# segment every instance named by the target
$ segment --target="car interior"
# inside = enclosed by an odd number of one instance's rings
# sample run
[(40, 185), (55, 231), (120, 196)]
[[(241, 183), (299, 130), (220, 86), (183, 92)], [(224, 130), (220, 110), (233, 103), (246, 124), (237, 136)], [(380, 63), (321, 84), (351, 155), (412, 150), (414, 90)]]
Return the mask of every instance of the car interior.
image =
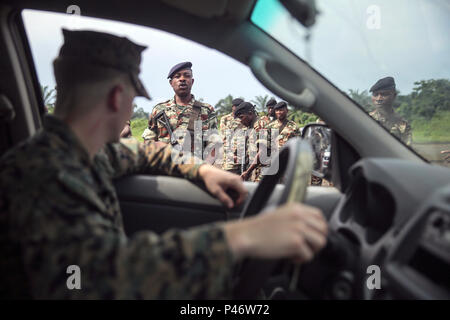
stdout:
[[(246, 261), (235, 271), (239, 280), (234, 292), (236, 299), (255, 298), (262, 289), (265, 299), (450, 299), (450, 170), (430, 163), (398, 140), (371, 118), (362, 108), (311, 66), (250, 21), (250, 16), (257, 0), (207, 0), (113, 1), (105, 5), (98, 2), (79, 0), (76, 4), (84, 9), (82, 15), (135, 24), (166, 31), (220, 51), (249, 68), (258, 80), (272, 92), (297, 108), (319, 115), (331, 130), (331, 148), (330, 171), (327, 176), (335, 187), (327, 188), (306, 186), (305, 173), (311, 152), (305, 141), (294, 139), (280, 152), (280, 172), (275, 176), (268, 176), (260, 183), (244, 182), (250, 196), (241, 206), (228, 210), (201, 186), (175, 177), (138, 175), (129, 176), (116, 181), (116, 188), (120, 201), (127, 236), (142, 230), (150, 230), (160, 233), (172, 228), (182, 229), (211, 222), (232, 220), (259, 213), (286, 202), (290, 197), (321, 209), (329, 222), (330, 234), (326, 248), (311, 262), (302, 267), (297, 280), (295, 268), (286, 261)], [(35, 66), (21, 14), (26, 9), (65, 13), (70, 1), (5, 0), (0, 2), (0, 155), (39, 130), (45, 110)], [(306, 24), (311, 23), (311, 1), (281, 1), (296, 19)], [(370, 286), (373, 266), (380, 267), (381, 285)], [(278, 184), (283, 175), (290, 178)], [(302, 178), (303, 188), (298, 186)]]

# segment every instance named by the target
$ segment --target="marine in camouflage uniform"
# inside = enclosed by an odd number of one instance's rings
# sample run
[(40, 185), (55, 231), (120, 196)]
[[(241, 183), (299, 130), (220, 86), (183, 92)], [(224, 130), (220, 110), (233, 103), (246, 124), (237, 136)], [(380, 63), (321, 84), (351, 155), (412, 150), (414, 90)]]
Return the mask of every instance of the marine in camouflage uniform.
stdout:
[[(149, 118), (149, 125), (142, 135), (145, 142), (160, 141), (166, 143), (170, 143), (170, 136), (168, 130), (161, 122), (156, 120), (156, 116), (159, 112), (164, 111), (169, 121), (172, 132), (179, 130), (183, 130), (184, 134), (176, 136), (178, 144), (191, 151), (195, 151), (196, 156), (203, 157), (203, 152), (209, 143), (220, 145), (221, 139), (218, 130), (216, 113), (210, 104), (196, 101), (194, 95), (190, 94), (193, 81), (191, 68), (193, 63), (187, 62), (176, 64), (170, 71), (168, 77), (175, 92), (174, 98), (158, 104), (154, 107)], [(191, 146), (184, 146), (186, 134), (191, 134)], [(193, 132), (198, 128), (190, 125), (191, 119), (200, 123), (199, 132)], [(198, 144), (201, 150), (194, 150), (194, 139), (203, 142)], [(203, 133), (208, 130), (212, 130), (210, 136), (204, 136)], [(178, 78), (183, 79), (179, 82), (175, 82)], [(180, 104), (180, 100), (186, 102)]]
[[(0, 287), (9, 294), (8, 298), (27, 297), (39, 298), (126, 299), (181, 299), (226, 297), (230, 287), (232, 259), (222, 230), (219, 224), (191, 229), (186, 232), (168, 231), (161, 238), (151, 232), (142, 232), (130, 238), (125, 235), (119, 203), (112, 179), (132, 173), (167, 174), (197, 181), (199, 164), (174, 164), (171, 159), (171, 147), (159, 148), (153, 144), (146, 145), (128, 141), (127, 145), (118, 143), (106, 145), (92, 160), (71, 130), (61, 121), (49, 115), (45, 122), (44, 130), (3, 157), (0, 163), (0, 187), (2, 191), (0, 198), (0, 224), (8, 229), (1, 233), (2, 258), (1, 269), (3, 282)], [(81, 272), (81, 290), (68, 290), (66, 283), (68, 276), (66, 270), (69, 265), (79, 265)]]
[(393, 104), (397, 94), (396, 89), (395, 82), (393, 77), (386, 77), (379, 80), (370, 88), (370, 92), (372, 92), (372, 101), (376, 109), (368, 114), (384, 127), (392, 134), (398, 138), (407, 145), (411, 145), (412, 139), (411, 128), (408, 122), (393, 110)]
[[(124, 38), (92, 31), (64, 31), (64, 43), (54, 64), (58, 93), (54, 115), (44, 120), (44, 127), (33, 138), (14, 147), (0, 159), (0, 249), (2, 261), (0, 265), (0, 296), (4, 298), (120, 298), (124, 299), (139, 298), (193, 299), (202, 298), (229, 298), (231, 294), (231, 274), (236, 262), (247, 257), (279, 259), (291, 258), (307, 261), (324, 246), (327, 234), (326, 222), (319, 211), (303, 205), (286, 205), (267, 215), (256, 217), (243, 222), (217, 223), (182, 231), (172, 230), (160, 236), (144, 230), (129, 238), (124, 233), (118, 198), (112, 183), (113, 178), (140, 172), (169, 174), (195, 180), (201, 179), (208, 190), (230, 209), (234, 202), (226, 195), (225, 190), (235, 191), (238, 195), (235, 205), (242, 203), (247, 193), (241, 180), (236, 176), (203, 164), (179, 164), (174, 157), (171, 146), (161, 147), (157, 144), (144, 145), (126, 138), (126, 145), (117, 142), (123, 125), (132, 112), (134, 96), (150, 97), (138, 77), (141, 51), (145, 49)], [(73, 278), (81, 277), (80, 287), (72, 289)], [(273, 236), (284, 232), (293, 236), (289, 237)], [(317, 239), (316, 243), (306, 243), (305, 238)], [(314, 228), (307, 228), (311, 221), (315, 221)], [(269, 228), (274, 235), (266, 234)], [(73, 97), (74, 90), (80, 94)]]

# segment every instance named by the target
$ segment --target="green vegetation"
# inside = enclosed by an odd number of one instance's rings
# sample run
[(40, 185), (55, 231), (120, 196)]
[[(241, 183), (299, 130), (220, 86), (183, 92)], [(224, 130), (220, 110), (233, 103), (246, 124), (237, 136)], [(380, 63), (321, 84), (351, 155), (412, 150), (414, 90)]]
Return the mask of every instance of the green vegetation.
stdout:
[(41, 92), (43, 99), (44, 105), (48, 113), (53, 113), (56, 96), (56, 88), (51, 89), (49, 86), (44, 86), (40, 85), (41, 91)]
[[(394, 109), (411, 124), (413, 136), (413, 143), (415, 143), (450, 142), (450, 81), (446, 79), (431, 79), (418, 81), (414, 83), (415, 86), (410, 94), (406, 95), (401, 95), (399, 91), (394, 105)], [(134, 104), (134, 111), (131, 120), (131, 125), (133, 136), (142, 141), (141, 135), (147, 126), (149, 114)], [(298, 110), (293, 110), (290, 106), (288, 118), (294, 121), (301, 127), (314, 122), (319, 118), (316, 115)], [(348, 94), (353, 100), (357, 102), (368, 112), (373, 110), (370, 95), (367, 90), (360, 91), (350, 89)], [(218, 101), (214, 107), (217, 113), (219, 122), (222, 116), (231, 112), (232, 100), (235, 98), (231, 95), (227, 95), (226, 97)], [(50, 88), (47, 86), (41, 86), (44, 103), (49, 113), (53, 112), (56, 94), (56, 88)], [(270, 96), (257, 96), (250, 101), (255, 104), (258, 112), (262, 115), (269, 97)]]
[(131, 120), (131, 128), (133, 137), (137, 139), (139, 141), (143, 141), (142, 137), (141, 136), (145, 129), (147, 128), (148, 124), (148, 118), (131, 118), (134, 120)]
[[(413, 143), (450, 142), (450, 81), (446, 79), (431, 79), (418, 81), (414, 83), (415, 86), (410, 94), (404, 95), (398, 94), (394, 104), (394, 110), (407, 120), (411, 125), (413, 137)], [(372, 110), (370, 94), (365, 90), (361, 92), (349, 89), (349, 96), (363, 107), (368, 113)]]
[(412, 124), (411, 124), (413, 136), (413, 142), (416, 143), (446, 142), (450, 142), (450, 111), (442, 111), (435, 113), (431, 120), (423, 119), (419, 119), (413, 120)]

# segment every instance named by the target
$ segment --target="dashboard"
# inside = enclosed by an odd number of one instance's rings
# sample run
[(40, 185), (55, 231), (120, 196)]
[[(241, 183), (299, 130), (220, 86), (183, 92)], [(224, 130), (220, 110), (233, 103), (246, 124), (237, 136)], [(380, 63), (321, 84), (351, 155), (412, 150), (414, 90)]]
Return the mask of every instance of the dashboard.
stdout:
[(450, 299), (450, 170), (427, 164), (401, 160), (378, 158), (369, 158), (358, 161), (350, 170), (351, 183), (331, 215), (329, 222), (331, 232), (327, 246), (315, 260), (304, 268), (300, 282), (302, 291), (312, 298), (329, 299)]

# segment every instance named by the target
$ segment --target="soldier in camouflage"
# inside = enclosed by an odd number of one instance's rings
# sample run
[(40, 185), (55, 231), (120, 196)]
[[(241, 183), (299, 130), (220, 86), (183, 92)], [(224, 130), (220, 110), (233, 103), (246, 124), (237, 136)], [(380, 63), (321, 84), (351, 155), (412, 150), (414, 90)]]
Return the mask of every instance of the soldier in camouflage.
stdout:
[(274, 106), (274, 110), (276, 118), (277, 119), (273, 121), (266, 127), (272, 131), (274, 130), (278, 130), (277, 142), (280, 150), (288, 140), (292, 138), (297, 136), (301, 136), (299, 126), (293, 121), (288, 119), (287, 116), (288, 111), (287, 106), (287, 102), (281, 101)]
[(372, 92), (372, 101), (375, 107), (375, 110), (368, 114), (377, 121), (392, 134), (401, 140), (407, 145), (411, 145), (412, 139), (410, 124), (393, 110), (393, 104), (397, 94), (396, 89), (395, 82), (393, 77), (386, 77), (379, 80), (370, 88), (370, 92)]
[(265, 129), (266, 122), (256, 115), (255, 106), (248, 102), (242, 102), (236, 110), (235, 117), (239, 119), (243, 126), (242, 135), (246, 138), (238, 142), (245, 143), (245, 158), (240, 159), (235, 152), (233, 157), (238, 160), (236, 161), (241, 167), (241, 178), (244, 180), (254, 181), (259, 181), (259, 169), (260, 165), (259, 160), (259, 149), (265, 147), (266, 139), (261, 139), (260, 134), (261, 130)]
[(240, 98), (237, 98), (232, 100), (232, 112), (228, 114), (223, 116), (220, 121), (219, 129), (223, 139), (226, 139), (225, 134), (226, 130), (232, 130), (240, 124), (240, 121), (234, 117), (234, 114), (236, 109), (244, 100)]
[(267, 114), (261, 117), (261, 120), (268, 124), (274, 120), (275, 120), (275, 116), (273, 107), (277, 104), (276, 100), (273, 98), (272, 98), (267, 102), (266, 106), (268, 110)]
[[(183, 231), (171, 230), (159, 236), (149, 231), (140, 232), (132, 237), (125, 236), (119, 203), (112, 179), (132, 173), (166, 174), (203, 182), (208, 190), (229, 208), (242, 202), (247, 194), (240, 177), (202, 163), (179, 164), (173, 156), (171, 145), (161, 147), (154, 143), (141, 144), (126, 138), (127, 144), (119, 143), (119, 136), (125, 122), (131, 116), (134, 96), (150, 97), (138, 77), (141, 54), (145, 47), (137, 45), (127, 39), (93, 31), (63, 31), (64, 43), (54, 63), (55, 78), (58, 90), (54, 116), (46, 117), (43, 128), (37, 134), (5, 153), (0, 161), (0, 249), (2, 260), (0, 264), (0, 294), (1, 298), (78, 299), (170, 299), (229, 298), (231, 294), (231, 276), (236, 263), (247, 257), (272, 259), (292, 258), (299, 263), (310, 260), (325, 244), (327, 231), (326, 223), (320, 211), (304, 205), (286, 205), (268, 214), (228, 223), (215, 223)], [(81, 269), (81, 289), (69, 290), (67, 268), (73, 264)], [(227, 188), (236, 191), (238, 195), (235, 203), (226, 193)]]
[[(198, 157), (203, 158), (203, 150), (204, 152), (209, 143), (214, 145), (222, 141), (218, 132), (217, 120), (215, 110), (210, 104), (197, 101), (191, 91), (194, 81), (191, 62), (184, 62), (178, 64), (171, 68), (168, 75), (169, 82), (176, 94), (173, 98), (158, 104), (154, 107), (149, 118), (149, 125), (142, 135), (145, 142), (157, 141), (165, 143), (170, 143), (170, 137), (168, 131), (161, 122), (156, 120), (156, 115), (163, 111), (169, 119), (171, 130), (176, 133), (178, 128), (180, 134), (177, 136), (178, 144), (182, 146), (184, 150), (194, 151)], [(208, 161), (212, 161), (210, 157), (215, 157), (214, 147), (212, 153), (204, 157), (209, 158)], [(198, 132), (195, 132), (196, 128), (194, 124), (197, 121), (201, 123)], [(184, 146), (187, 134), (190, 136), (189, 142)], [(203, 142), (194, 144), (195, 139)], [(202, 135), (209, 130), (209, 136)], [(193, 149), (198, 146), (199, 150)]]
[(235, 129), (242, 128), (241, 121), (233, 116), (237, 106), (239, 106), (244, 100), (240, 98), (232, 99), (232, 112), (226, 115), (221, 118), (219, 127), (220, 133), (222, 140), (222, 147), (221, 151), (222, 157), (222, 161), (219, 166), (224, 170), (229, 171), (234, 173), (238, 173), (239, 171), (236, 164), (228, 162), (225, 156), (228, 150), (226, 150), (227, 142), (227, 137), (231, 137)]

